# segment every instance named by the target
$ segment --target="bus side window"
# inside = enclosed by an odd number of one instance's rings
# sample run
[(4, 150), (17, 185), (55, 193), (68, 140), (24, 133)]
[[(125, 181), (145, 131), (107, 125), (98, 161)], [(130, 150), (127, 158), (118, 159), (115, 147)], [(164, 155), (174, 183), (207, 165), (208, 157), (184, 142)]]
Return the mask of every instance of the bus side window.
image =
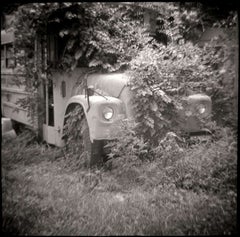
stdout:
[(15, 66), (15, 62), (13, 50), (13, 46), (12, 43), (8, 43), (8, 44), (1, 45), (1, 67), (4, 68), (14, 68)]
[(14, 48), (13, 50), (13, 45), (11, 44), (7, 44), (6, 47), (6, 68), (14, 68), (15, 66), (14, 51), (13, 53)]
[(1, 68), (5, 68), (6, 67), (5, 64), (5, 49), (4, 45), (1, 45)]

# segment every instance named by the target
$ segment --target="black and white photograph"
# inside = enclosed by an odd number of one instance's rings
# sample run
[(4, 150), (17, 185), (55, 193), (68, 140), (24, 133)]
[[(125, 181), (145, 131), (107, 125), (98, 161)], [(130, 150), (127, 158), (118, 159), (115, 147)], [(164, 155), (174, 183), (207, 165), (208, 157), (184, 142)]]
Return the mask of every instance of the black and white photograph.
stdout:
[(83, 236), (144, 236), (239, 235), (239, 226), (237, 218), (238, 91), (239, 63), (239, 16), (236, 1), (154, 2), (125, 2), (39, 1), (5, 1), (1, 2), (1, 165), (2, 235)]

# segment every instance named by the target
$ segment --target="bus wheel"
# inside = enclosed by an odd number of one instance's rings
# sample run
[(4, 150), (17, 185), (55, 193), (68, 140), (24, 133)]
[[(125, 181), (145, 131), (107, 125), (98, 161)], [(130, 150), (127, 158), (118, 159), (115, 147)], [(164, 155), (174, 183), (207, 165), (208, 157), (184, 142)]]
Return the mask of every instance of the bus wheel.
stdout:
[(90, 137), (88, 124), (86, 118), (84, 117), (82, 121), (82, 142), (83, 152), (87, 153), (86, 154), (89, 165), (91, 167), (101, 166), (103, 162), (103, 141), (99, 141), (95, 140), (92, 142), (91, 143)]
[(88, 123), (83, 110), (82, 106), (76, 105), (69, 113), (67, 110), (67, 116), (66, 123), (64, 127), (64, 134), (66, 146), (67, 151), (72, 154), (78, 156), (79, 163), (84, 166), (90, 168), (101, 166), (103, 162), (103, 141), (95, 141), (91, 142), (90, 137)]

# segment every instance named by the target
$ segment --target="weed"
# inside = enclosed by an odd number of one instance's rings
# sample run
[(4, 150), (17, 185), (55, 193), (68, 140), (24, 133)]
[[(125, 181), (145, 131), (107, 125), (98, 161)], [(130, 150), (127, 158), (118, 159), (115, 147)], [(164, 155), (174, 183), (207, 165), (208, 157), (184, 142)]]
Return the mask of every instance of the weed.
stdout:
[(161, 150), (150, 153), (155, 156), (153, 160), (145, 159), (137, 159), (138, 155), (131, 155), (127, 160), (127, 154), (112, 159), (113, 166), (111, 170), (97, 169), (99, 170), (78, 169), (74, 167), (74, 159), (68, 162), (61, 149), (48, 146), (34, 142), (29, 142), (31, 134), (22, 134), (10, 142), (2, 144), (2, 209), (3, 219), (2, 230), (6, 233), (21, 235), (182, 235), (233, 234), (237, 232), (236, 225), (236, 176), (236, 148), (234, 144), (235, 138), (226, 130), (222, 130), (219, 139), (207, 144), (199, 144), (181, 151), (171, 149), (167, 151)]

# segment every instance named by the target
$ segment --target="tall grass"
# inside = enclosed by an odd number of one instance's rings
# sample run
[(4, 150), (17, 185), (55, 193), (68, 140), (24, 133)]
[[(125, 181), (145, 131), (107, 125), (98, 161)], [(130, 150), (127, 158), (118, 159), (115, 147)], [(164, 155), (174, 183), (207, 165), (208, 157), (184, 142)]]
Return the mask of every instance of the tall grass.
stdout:
[(150, 162), (146, 160), (135, 164), (133, 159), (122, 158), (120, 163), (125, 162), (125, 167), (117, 166), (120, 158), (112, 159), (112, 169), (88, 170), (77, 167), (78, 162), (66, 156), (61, 149), (37, 143), (32, 134), (28, 133), (23, 133), (14, 140), (2, 142), (2, 212), (3, 220), (2, 231), (9, 233), (23, 235), (184, 235), (233, 234), (237, 232), (236, 217), (236, 203), (237, 157), (234, 139), (227, 130), (222, 130), (221, 137), (216, 141), (205, 144), (201, 144), (187, 148), (178, 153), (169, 151)]

